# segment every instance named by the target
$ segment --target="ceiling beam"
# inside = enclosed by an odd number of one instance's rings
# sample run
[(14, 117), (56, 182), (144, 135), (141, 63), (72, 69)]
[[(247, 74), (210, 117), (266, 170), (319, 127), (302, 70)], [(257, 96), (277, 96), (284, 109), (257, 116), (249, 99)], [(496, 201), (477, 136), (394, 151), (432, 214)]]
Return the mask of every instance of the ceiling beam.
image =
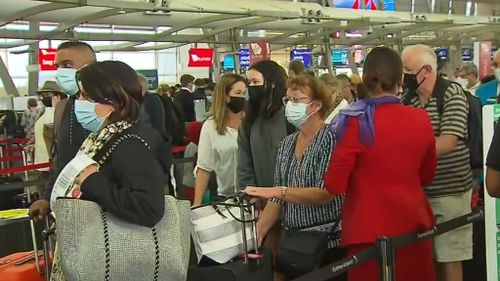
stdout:
[(175, 33), (185, 29), (201, 26), (205, 24), (227, 20), (242, 18), (244, 16), (236, 15), (210, 15), (212, 16), (207, 16), (191, 22), (181, 25), (172, 27), (168, 30), (166, 30), (151, 36), (152, 38), (145, 41), (124, 43), (115, 45), (98, 46), (98, 50), (103, 50), (114, 49), (112, 50), (121, 49), (126, 49), (140, 45), (151, 41), (155, 42), (162, 41), (162, 38), (169, 36)]
[(112, 9), (108, 9), (101, 11), (88, 15), (82, 17), (77, 19), (70, 23), (62, 23), (54, 30), (46, 32), (39, 32), (37, 37), (40, 39), (34, 40), (24, 40), (21, 42), (16, 44), (12, 44), (11, 47), (18, 47), (30, 44), (36, 43), (42, 40), (52, 39), (52, 38), (64, 33), (64, 32), (77, 26), (83, 23), (94, 21), (108, 17), (118, 14), (132, 13), (137, 11), (135, 10), (130, 10), (118, 9), (114, 8)]
[[(156, 50), (173, 48), (193, 43), (200, 42), (206, 42), (206, 39), (216, 35), (230, 30), (244, 27), (250, 25), (268, 22), (276, 20), (276, 18), (263, 17), (261, 18), (251, 18), (237, 22), (237, 23), (230, 24), (201, 35), (193, 35), (191, 41), (181, 44), (182, 45), (176, 44), (159, 44), (152, 48), (147, 48)], [(175, 38), (175, 35), (170, 35), (170, 36), (162, 38), (166, 41), (171, 41), (172, 38)], [(133, 48), (139, 51), (144, 48), (138, 47)]]
[(76, 7), (77, 5), (73, 4), (57, 3), (45, 3), (47, 4), (43, 4), (28, 8), (17, 12), (11, 15), (5, 19), (0, 21), (0, 27), (17, 20), (19, 20), (27, 18), (31, 16), (50, 11), (59, 10), (63, 9)]

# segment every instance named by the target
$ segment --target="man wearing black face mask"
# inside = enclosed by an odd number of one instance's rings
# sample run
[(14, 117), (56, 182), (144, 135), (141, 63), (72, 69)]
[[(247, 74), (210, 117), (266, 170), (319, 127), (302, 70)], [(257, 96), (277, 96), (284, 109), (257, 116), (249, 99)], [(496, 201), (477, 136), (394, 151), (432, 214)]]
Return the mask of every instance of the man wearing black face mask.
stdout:
[[(41, 89), (36, 92), (45, 107), (45, 110), (36, 123), (34, 127), (34, 138), (30, 141), (25, 149), (29, 151), (34, 150), (34, 164), (48, 163), (51, 159), (51, 153), (53, 142), (54, 109), (59, 101), (66, 98), (66, 96), (57, 85), (55, 81), (46, 81)], [(49, 170), (47, 168), (41, 171), (44, 172)]]
[[(469, 213), (471, 211), (472, 179), (469, 150), (466, 144), (469, 104), (466, 96), (460, 85), (453, 83), (438, 76), (436, 55), (430, 47), (422, 45), (414, 45), (406, 48), (403, 52), (402, 57), (404, 72), (404, 95), (402, 99), (405, 104), (426, 110), (432, 123), (436, 140), (436, 148), (438, 160), (438, 168), (433, 183), (425, 188), (426, 193), (438, 223), (444, 222)], [(439, 236), (434, 239), (435, 260), (437, 263), (438, 281), (463, 281), (462, 261), (472, 259), (472, 225), (468, 225)]]

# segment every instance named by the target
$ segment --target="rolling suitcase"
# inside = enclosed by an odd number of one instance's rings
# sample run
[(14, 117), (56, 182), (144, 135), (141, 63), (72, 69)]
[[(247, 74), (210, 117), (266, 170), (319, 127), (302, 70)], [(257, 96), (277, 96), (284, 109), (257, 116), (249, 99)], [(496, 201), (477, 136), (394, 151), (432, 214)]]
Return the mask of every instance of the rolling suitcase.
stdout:
[[(258, 250), (253, 254), (249, 256), (245, 227), (246, 222), (242, 210), (241, 215), (242, 231), (244, 254), (243, 258), (238, 258), (224, 264), (220, 264), (204, 266), (194, 266), (189, 269), (187, 281), (215, 280), (220, 281), (273, 281), (272, 260), (272, 255), (270, 250), (263, 248)], [(253, 243), (257, 244), (256, 225), (255, 207), (252, 203), (250, 206), (251, 211), (252, 235)], [(243, 203), (241, 203), (240, 208), (244, 208)]]
[[(0, 280), (5, 281), (48, 281), (50, 277), (50, 269), (51, 259), (50, 255), (51, 243), (49, 237), (55, 231), (52, 229), (47, 229), (43, 231), (42, 236), (44, 247), (44, 251), (39, 251), (36, 240), (34, 236), (35, 230), (33, 221), (31, 220), (30, 222), (32, 233), (33, 247), (35, 251), (15, 253), (0, 259)], [(44, 262), (48, 260), (48, 263)]]

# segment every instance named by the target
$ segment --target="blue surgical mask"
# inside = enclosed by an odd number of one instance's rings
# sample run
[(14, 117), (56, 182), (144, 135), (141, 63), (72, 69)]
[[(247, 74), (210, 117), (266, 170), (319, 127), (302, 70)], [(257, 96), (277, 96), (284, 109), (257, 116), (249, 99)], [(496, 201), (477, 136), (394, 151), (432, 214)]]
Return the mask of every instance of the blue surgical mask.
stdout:
[(290, 123), (296, 127), (296, 128), (300, 128), (307, 120), (309, 116), (308, 116), (306, 111), (309, 104), (299, 103), (294, 103), (290, 101), (287, 102), (285, 109), (285, 115), (289, 123)]
[(76, 69), (70, 68), (58, 68), (56, 73), (56, 77), (55, 77), (57, 85), (61, 88), (64, 93), (70, 96), (73, 96), (77, 94), (79, 90), (78, 85), (76, 79)]
[(75, 109), (74, 109), (77, 120), (82, 126), (85, 129), (94, 133), (98, 132), (102, 128), (104, 124), (105, 119), (97, 116), (95, 109), (97, 104), (92, 102), (81, 100), (75, 100)]

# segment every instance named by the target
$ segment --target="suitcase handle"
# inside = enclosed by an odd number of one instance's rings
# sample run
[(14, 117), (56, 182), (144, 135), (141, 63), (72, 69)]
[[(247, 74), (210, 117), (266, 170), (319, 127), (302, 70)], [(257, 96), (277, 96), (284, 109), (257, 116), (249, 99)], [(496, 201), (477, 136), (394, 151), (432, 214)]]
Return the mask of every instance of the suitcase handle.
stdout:
[(55, 225), (51, 227), (43, 230), (41, 236), (42, 236), (44, 251), (43, 250), (44, 260), (44, 269), (45, 277), (46, 281), (49, 281), (51, 275), (49, 262), (50, 258), (49, 254), (50, 250), (50, 246), (49, 245), (51, 244), (50, 240), (50, 236), (54, 234), (56, 229)]

